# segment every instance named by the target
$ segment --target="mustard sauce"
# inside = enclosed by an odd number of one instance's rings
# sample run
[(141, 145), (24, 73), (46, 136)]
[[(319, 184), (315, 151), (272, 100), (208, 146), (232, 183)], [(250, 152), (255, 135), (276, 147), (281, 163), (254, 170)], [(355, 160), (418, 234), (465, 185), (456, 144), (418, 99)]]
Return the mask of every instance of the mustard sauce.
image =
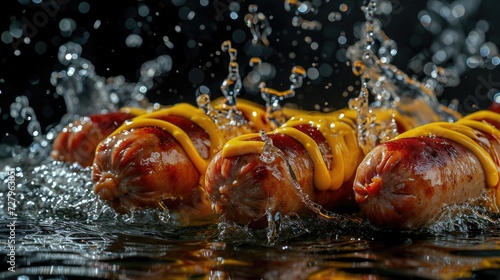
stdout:
[(110, 137), (115, 135), (125, 130), (129, 130), (134, 128), (149, 127), (155, 127), (160, 128), (166, 131), (172, 135), (179, 143), (200, 173), (205, 171), (209, 161), (208, 159), (203, 159), (199, 154), (194, 145), (187, 134), (183, 130), (176, 126), (168, 122), (156, 119), (142, 118), (136, 118), (131, 120), (127, 121), (118, 129), (113, 132)]
[(271, 125), (266, 116), (266, 112), (263, 108), (252, 102), (248, 101), (243, 101), (243, 99), (237, 99), (236, 108), (243, 113), (243, 114), (247, 119), (252, 127), (258, 130), (262, 130), (267, 131), (271, 130)]
[[(314, 114), (293, 117), (282, 126), (266, 134), (283, 134), (291, 137), (300, 143), (305, 148), (311, 159), (314, 167), (313, 176), (315, 187), (319, 190), (335, 190), (341, 187), (343, 183), (352, 177), (356, 169), (359, 155), (359, 149), (357, 145), (357, 139), (354, 128), (349, 124), (344, 122), (337, 117), (333, 116), (319, 116)], [(248, 139), (255, 138), (260, 139), (260, 134), (256, 133), (233, 138), (225, 144), (222, 151), (222, 156), (225, 157), (237, 156), (250, 153), (261, 154), (265, 144), (263, 141)], [(330, 171), (316, 142), (308, 135), (295, 128), (293, 128), (302, 125), (309, 125), (319, 130), (322, 134), (331, 150), (332, 156), (332, 161)], [(342, 118), (349, 120), (344, 114)]]
[[(156, 127), (161, 128), (168, 132), (177, 140), (200, 173), (203, 174), (205, 171), (210, 159), (221, 149), (224, 142), (223, 137), (218, 130), (216, 125), (202, 110), (187, 103), (181, 103), (165, 109), (158, 110), (148, 114), (144, 114), (127, 121), (110, 135), (110, 137), (115, 135), (123, 131), (141, 127)], [(210, 142), (210, 156), (206, 159), (201, 157), (190, 138), (182, 129), (175, 125), (157, 118), (172, 115), (183, 117), (193, 122), (202, 128), (208, 134)]]
[(480, 111), (476, 111), (461, 118), (463, 119), (467, 119), (471, 120), (484, 121), (491, 120), (499, 124), (500, 124), (500, 114), (496, 113), (492, 111), (486, 110), (482, 110)]
[[(254, 129), (258, 130), (271, 131), (271, 124), (268, 120), (266, 116), (266, 112), (264, 106), (260, 105), (256, 103), (245, 99), (241, 99), (237, 98), (236, 101), (236, 108), (243, 114), (250, 124)], [(213, 100), (211, 103), (214, 108), (219, 108), (223, 107), (226, 101), (225, 97), (221, 97)]]
[[(217, 125), (200, 109), (192, 105), (185, 103), (180, 103), (176, 105), (165, 109), (159, 110), (149, 114), (142, 115), (136, 118), (146, 118), (151, 119), (160, 118), (163, 116), (172, 115), (182, 117), (189, 120), (193, 122), (202, 128), (209, 135), (209, 139), (211, 144), (211, 155), (210, 157), (221, 149), (224, 142), (224, 140), (218, 129)], [(182, 130), (179, 127), (178, 130)]]
[[(192, 105), (185, 103), (181, 103), (170, 107), (151, 112), (144, 109), (129, 107), (123, 108), (122, 111), (138, 115), (137, 117), (127, 121), (109, 136), (115, 135), (123, 131), (143, 127), (157, 127), (163, 129), (172, 135), (178, 142), (201, 174), (204, 173), (210, 160), (217, 152), (221, 150), (223, 145), (226, 140), (212, 119), (208, 116), (200, 109)], [(193, 122), (204, 130), (208, 134), (210, 142), (210, 153), (208, 158), (202, 158), (189, 137), (181, 128), (171, 123), (162, 120), (158, 118), (170, 115), (182, 117)], [(238, 103), (237, 107), (249, 121), (254, 129), (270, 131), (270, 127), (269, 123), (265, 117), (265, 111), (255, 103), (242, 101)]]

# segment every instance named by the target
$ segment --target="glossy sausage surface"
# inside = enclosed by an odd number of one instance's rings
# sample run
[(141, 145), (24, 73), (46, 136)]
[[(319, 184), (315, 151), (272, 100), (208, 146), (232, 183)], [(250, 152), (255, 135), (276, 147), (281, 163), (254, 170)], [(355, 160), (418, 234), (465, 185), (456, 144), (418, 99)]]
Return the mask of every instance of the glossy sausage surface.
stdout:
[(483, 169), (476, 155), (463, 146), (448, 139), (437, 137), (420, 137), (416, 138), (404, 138), (384, 143), (374, 148), (364, 159), (358, 168), (354, 185), (355, 198), (364, 216), (373, 224), (380, 227), (392, 229), (408, 229), (421, 227), (431, 223), (445, 205), (464, 202), (472, 198), (480, 196), (485, 190), (485, 177)]
[[(177, 140), (169, 132), (157, 127), (141, 127), (125, 131), (109, 137), (98, 146), (92, 170), (95, 192), (102, 200), (106, 201), (118, 212), (125, 213), (130, 210), (148, 208), (158, 208), (161, 201), (166, 207), (175, 208), (181, 203), (189, 205), (193, 204), (193, 191), (200, 186), (200, 174), (196, 167)], [(163, 116), (163, 120), (175, 125), (187, 133), (200, 155), (206, 159), (209, 154), (210, 143), (207, 133), (194, 123), (184, 118), (176, 116)]]

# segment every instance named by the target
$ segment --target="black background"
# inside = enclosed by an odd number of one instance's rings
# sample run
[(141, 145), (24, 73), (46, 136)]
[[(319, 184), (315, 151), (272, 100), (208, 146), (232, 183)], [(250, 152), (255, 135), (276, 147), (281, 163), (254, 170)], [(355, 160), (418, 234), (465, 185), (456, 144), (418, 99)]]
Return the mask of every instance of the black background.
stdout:
[[(200, 5), (200, 1), (161, 0), (157, 1), (135, 1), (51, 0), (36, 4), (32, 2), (9, 0), (1, 3), (0, 32), (8, 31), (12, 21), (21, 20), (26, 26), (30, 44), (0, 43), (0, 115), (2, 122), (0, 129), (1, 143), (27, 145), (31, 141), (26, 132), (26, 123), (17, 126), (10, 116), (9, 108), (16, 96), (24, 95), (28, 97), (43, 128), (58, 122), (66, 110), (63, 98), (57, 95), (50, 81), (51, 72), (63, 69), (57, 58), (58, 46), (71, 40), (80, 43), (83, 49), (82, 56), (92, 62), (100, 76), (107, 77), (122, 75), (130, 82), (136, 82), (141, 63), (167, 53), (173, 58), (173, 69), (155, 79), (155, 84), (146, 96), (150, 101), (168, 104), (184, 101), (194, 103), (196, 89), (203, 84), (211, 88), (212, 97), (222, 96), (219, 87), (227, 75), (228, 53), (220, 53), (221, 42), (231, 39), (235, 30), (243, 31), (247, 38), (241, 42), (233, 42), (233, 46), (238, 50), (238, 60), (242, 77), (250, 71), (248, 64), (251, 35), (243, 20), (249, 4), (256, 3), (264, 14), (269, 17), (271, 28), (269, 55), (265, 60), (277, 69), (277, 76), (267, 82), (268, 86), (282, 90), (288, 87), (290, 71), (295, 64), (307, 68), (326, 62), (335, 69), (331, 75), (313, 81), (306, 79), (303, 87), (297, 90), (297, 94), (291, 101), (306, 109), (322, 107), (340, 108), (346, 106), (346, 101), (357, 94), (358, 81), (345, 61), (338, 61), (335, 54), (339, 49), (346, 48), (357, 40), (353, 34), (353, 26), (365, 19), (360, 9), (364, 1), (323, 1), (317, 14), (306, 17), (322, 21), (323, 27), (320, 31), (306, 31), (291, 25), (294, 14), (284, 9), (283, 1), (238, 1), (216, 0), (205, 6)], [(398, 43), (398, 53), (393, 63), (410, 75), (415, 75), (420, 81), (424, 76), (420, 73), (413, 73), (408, 67), (408, 61), (417, 54), (429, 49), (435, 36), (424, 29), (418, 21), (418, 12), (426, 8), (426, 1), (406, 1), (392, 0), (393, 12), (388, 16), (382, 18), (385, 32)], [(473, 69), (463, 74), (460, 86), (446, 89), (440, 98), (445, 104), (455, 97), (461, 101), (460, 109), (463, 114), (489, 105), (492, 95), (500, 85), (500, 70)], [(466, 34), (479, 19), (486, 19), (491, 24), (486, 39), (500, 46), (499, 16), (500, 2), (484, 0), (476, 14), (463, 24)], [(58, 25), (63, 18), (71, 18), (78, 24), (70, 37), (62, 36)], [(128, 48), (124, 40), (131, 33), (139, 34), (145, 42), (138, 48)], [(340, 21), (331, 22), (327, 19), (329, 12), (338, 12), (340, 3), (346, 3), (349, 8)], [(203, 80), (194, 83), (187, 77), (193, 68), (199, 68), (205, 73)], [(150, 10), (151, 21), (137, 14), (138, 5), (147, 5)], [(239, 4), (239, 19), (231, 19), (229, 4)], [(143, 25), (132, 30), (125, 27), (126, 20), (132, 18)], [(258, 95), (243, 91), (241, 97), (263, 103)], [(33, 46), (38, 42), (45, 42), (47, 48), (44, 53), (37, 53)], [(90, 10), (84, 14), (78, 11), (81, 1), (90, 4)], [(314, 51), (306, 41), (309, 37), (321, 47)], [(337, 41), (342, 31), (347, 38), (347, 43), (341, 46)], [(170, 49), (164, 43), (163, 36), (168, 36), (175, 48)], [(186, 8), (196, 13), (193, 19), (185, 19)], [(325, 50), (324, 45), (335, 46), (331, 52)], [(102, 23), (98, 29), (93, 28), (97, 19)], [(191, 49), (187, 42), (196, 42), (197, 46)], [(292, 59), (287, 54), (292, 51), (297, 56)], [(45, 10), (42, 5), (49, 5), (53, 10)], [(414, 42), (415, 35), (419, 38), (418, 43)], [(20, 51), (19, 55), (13, 54), (16, 49)], [(346, 90), (353, 85), (354, 91)]]

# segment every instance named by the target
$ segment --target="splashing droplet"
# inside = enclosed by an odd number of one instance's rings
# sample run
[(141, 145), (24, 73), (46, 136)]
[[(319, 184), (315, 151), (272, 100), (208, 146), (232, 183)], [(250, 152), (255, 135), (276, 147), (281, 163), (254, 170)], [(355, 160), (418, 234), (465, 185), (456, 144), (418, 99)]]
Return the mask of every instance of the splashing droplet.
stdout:
[(250, 4), (248, 8), (249, 13), (245, 15), (244, 19), (246, 24), (250, 29), (252, 36), (252, 44), (256, 45), (260, 43), (266, 46), (269, 46), (269, 42), (268, 37), (271, 34), (272, 30), (270, 26), (269, 22), (266, 16), (262, 13), (258, 12), (258, 6), (254, 4)]
[[(397, 110), (400, 115), (407, 116), (414, 121), (415, 126), (431, 122), (437, 119), (444, 121), (451, 121), (456, 120), (457, 114), (443, 107), (437, 99), (437, 87), (440, 83), (436, 78), (443, 82), (453, 81), (452, 75), (441, 69), (436, 69), (435, 76), (432, 81), (426, 80), (422, 83), (410, 77), (394, 65), (390, 64), (397, 52), (397, 44), (385, 34), (381, 27), (381, 23), (376, 17), (377, 5), (376, 1), (370, 0), (367, 5), (362, 7), (366, 20), (363, 25), (361, 39), (347, 49), (347, 56), (352, 63), (352, 69), (354, 74), (361, 77), (361, 89), (358, 97), (350, 101), (350, 107), (358, 112), (358, 135), (361, 146), (365, 152), (372, 149), (377, 143), (396, 135), (394, 127), (395, 121), (393, 117), (388, 123), (377, 122), (376, 118), (370, 111), (370, 107), (380, 107), (392, 110)], [(375, 98), (374, 104), (369, 104), (370, 92)]]
[(270, 164), (275, 160), (275, 153), (276, 148), (274, 146), (271, 138), (264, 132), (266, 131), (261, 130), (260, 133), (261, 138), (265, 144), (261, 154), (260, 156), (260, 160), (265, 163)]
[(289, 89), (283, 91), (279, 91), (275, 89), (267, 87), (265, 83), (261, 81), (260, 86), (261, 95), (263, 99), (266, 103), (266, 108), (267, 118), (277, 127), (281, 126), (282, 124), (286, 122), (286, 118), (283, 114), (281, 108), (280, 101), (295, 96), (295, 90), (301, 87), (303, 83), (303, 79), (306, 77), (306, 72), (304, 68), (300, 66), (295, 66), (292, 68), (292, 72), (289, 79), (291, 83)]
[(239, 73), (239, 66), (237, 62), (237, 50), (231, 47), (231, 42), (228, 40), (224, 41), (221, 47), (222, 51), (229, 53), (230, 59), (228, 70), (228, 76), (223, 82), (221, 86), (221, 90), (226, 98), (228, 106), (235, 106), (236, 102), (236, 98), (239, 93), (241, 89), (242, 85), (241, 79)]

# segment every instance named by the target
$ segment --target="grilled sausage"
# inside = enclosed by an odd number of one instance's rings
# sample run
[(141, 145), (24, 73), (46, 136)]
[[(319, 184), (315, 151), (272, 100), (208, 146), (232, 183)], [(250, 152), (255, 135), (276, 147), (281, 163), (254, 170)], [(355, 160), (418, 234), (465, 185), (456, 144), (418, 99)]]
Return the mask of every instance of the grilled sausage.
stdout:
[[(187, 207), (191, 209), (206, 209), (201, 213), (197, 213), (201, 218), (211, 214), (209, 209), (200, 198), (199, 187), (200, 172), (177, 140), (167, 131), (158, 127), (140, 127), (109, 137), (98, 146), (92, 170), (92, 179), (95, 183), (94, 192), (103, 200), (107, 202), (119, 213), (127, 213), (134, 209), (157, 208), (179, 209), (179, 207)], [(200, 156), (205, 159), (209, 157), (210, 142), (207, 133), (202, 129), (186, 119), (174, 116), (168, 116), (163, 119), (179, 127), (188, 134)]]
[(482, 111), (465, 117), (453, 124), (447, 123), (435, 123), (416, 128), (400, 135), (397, 139), (381, 144), (369, 152), (357, 169), (354, 185), (355, 197), (361, 211), (370, 222), (379, 227), (391, 229), (411, 229), (431, 225), (444, 206), (476, 199), (485, 193), (491, 197), (491, 205), (486, 205), (496, 211), (498, 176), (500, 144), (500, 133), (495, 125), (499, 125), (500, 117), (497, 113)]
[(355, 206), (352, 185), (355, 169), (362, 158), (362, 152), (357, 143), (356, 133), (352, 123), (323, 116), (302, 116), (293, 118), (282, 127), (263, 135), (251, 134), (230, 140), (209, 164), (205, 178), (205, 189), (215, 212), (220, 216), (221, 220), (254, 228), (266, 227), (269, 219), (279, 214), (283, 216), (311, 216), (322, 208), (330, 210), (352, 210)]
[[(242, 225), (247, 225), (252, 228), (261, 228), (267, 226), (269, 214), (272, 218), (278, 213), (289, 215), (310, 216), (312, 212), (310, 201), (329, 209), (355, 206), (351, 185), (353, 180), (347, 180), (338, 190), (317, 190), (314, 185), (313, 164), (308, 154), (303, 146), (291, 137), (284, 135), (274, 134), (269, 136), (277, 150), (273, 151), (272, 159), (263, 159), (260, 154), (254, 153), (229, 157), (225, 157), (219, 152), (208, 167), (205, 183), (205, 188), (212, 204), (212, 209), (220, 216), (222, 220)], [(249, 141), (258, 141), (256, 138)], [(329, 152), (326, 156), (332, 156)]]

